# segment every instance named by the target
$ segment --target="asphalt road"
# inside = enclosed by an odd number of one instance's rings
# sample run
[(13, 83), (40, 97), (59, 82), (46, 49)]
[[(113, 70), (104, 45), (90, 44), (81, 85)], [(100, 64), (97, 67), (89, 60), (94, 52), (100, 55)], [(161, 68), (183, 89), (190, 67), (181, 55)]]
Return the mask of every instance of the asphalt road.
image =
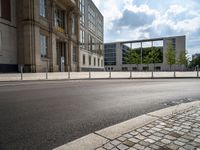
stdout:
[(59, 146), (85, 135), (95, 131), (140, 115), (160, 109), (165, 107), (186, 98), (195, 99), (200, 99), (200, 79), (158, 79), (152, 80), (148, 79), (144, 80), (115, 80), (67, 81), (51, 81), (29, 82), (0, 82), (0, 150), (19, 150), (23, 149), (32, 150), (42, 150), (51, 149)]

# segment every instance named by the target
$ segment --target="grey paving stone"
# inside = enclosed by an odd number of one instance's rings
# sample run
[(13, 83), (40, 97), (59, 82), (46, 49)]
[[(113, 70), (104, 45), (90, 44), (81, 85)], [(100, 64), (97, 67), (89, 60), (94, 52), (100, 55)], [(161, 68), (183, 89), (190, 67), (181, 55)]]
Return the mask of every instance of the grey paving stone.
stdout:
[(123, 137), (130, 138), (134, 136), (130, 134), (124, 134)]
[(169, 144), (173, 141), (166, 139), (162, 139), (161, 142), (165, 144)]
[(176, 145), (172, 143), (166, 146), (166, 147), (170, 148), (172, 150), (176, 150), (181, 147), (177, 145)]
[(129, 147), (123, 144), (121, 144), (116, 147), (120, 150), (127, 150)]
[(129, 150), (138, 150), (136, 149), (132, 147), (132, 148), (127, 149)]
[(128, 138), (124, 137), (119, 137), (118, 140), (122, 142), (126, 140)]
[(163, 147), (165, 144), (159, 141), (154, 144), (161, 147)]
[(142, 132), (141, 135), (146, 136), (152, 135), (150, 133), (146, 132)]
[(127, 140), (123, 142), (123, 144), (129, 147), (133, 147), (135, 144), (135, 143), (129, 140)]
[(160, 146), (158, 146), (153, 144), (148, 147), (155, 149), (156, 150), (160, 149)]
[(110, 149), (113, 150), (119, 150), (116, 148), (112, 148), (114, 149)]
[(161, 139), (161, 137), (152, 135), (150, 136), (149, 137), (149, 138), (154, 140), (157, 141)]
[(139, 144), (135, 144), (133, 147), (139, 150), (144, 150), (145, 147)]
[(184, 148), (188, 150), (195, 150), (196, 148), (194, 146), (190, 145), (185, 145)]
[(174, 141), (174, 145), (175, 144), (179, 146), (181, 146), (185, 145), (185, 143), (178, 141)]
[(176, 138), (172, 136), (168, 135), (165, 135), (164, 138), (171, 140), (175, 140)]
[(181, 138), (176, 139), (181, 142), (186, 143), (190, 141), (187, 139)]
[(110, 150), (111, 149), (115, 147), (110, 143), (108, 143), (104, 145), (103, 148)]
[(140, 141), (139, 144), (146, 147), (150, 145), (150, 143), (145, 141)]
[(154, 136), (163, 137), (164, 135), (164, 134), (157, 132), (153, 134)]
[(200, 149), (200, 143), (193, 141), (194, 142), (190, 142), (189, 144), (195, 147), (199, 147)]
[(139, 132), (140, 132), (140, 133), (145, 131), (146, 130), (140, 128), (135, 131)]
[(197, 138), (193, 141), (200, 143), (200, 138)]
[(139, 134), (139, 132), (133, 131), (129, 133), (134, 136)]
[(132, 141), (133, 143), (137, 143), (141, 140), (139, 140), (135, 138), (130, 138), (129, 141)]
[(134, 137), (140, 140), (144, 140), (146, 137), (142, 135), (139, 134)]
[(110, 142), (111, 144), (116, 146), (120, 144), (121, 142), (117, 140), (114, 140)]
[(157, 142), (155, 140), (147, 138), (148, 139), (143, 140), (146, 142), (152, 143), (150, 144)]
[(187, 135), (183, 135), (182, 138), (186, 139), (191, 141), (195, 139), (194, 137)]

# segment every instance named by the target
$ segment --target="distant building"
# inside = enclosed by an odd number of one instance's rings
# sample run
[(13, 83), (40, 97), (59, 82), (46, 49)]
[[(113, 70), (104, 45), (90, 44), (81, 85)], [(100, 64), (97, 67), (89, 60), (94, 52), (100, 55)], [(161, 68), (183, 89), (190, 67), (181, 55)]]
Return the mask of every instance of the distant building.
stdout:
[(100, 12), (91, 0), (80, 0), (80, 10), (81, 14), (80, 23), (80, 70), (83, 71), (100, 71), (104, 70), (103, 44), (104, 38), (104, 32), (103, 27), (104, 29), (104, 20), (102, 15)]
[(54, 72), (73, 71), (96, 70), (104, 70), (103, 59), (103, 17), (99, 11), (91, 0), (15, 0), (0, 0), (0, 72), (15, 72), (19, 70), (19, 66), (23, 65), (25, 72), (44, 72), (48, 66), (48, 71)]
[[(142, 70), (170, 70), (170, 66), (167, 64), (166, 57), (166, 51), (169, 44), (172, 44), (175, 50), (176, 55), (176, 59), (178, 59), (181, 53), (185, 51), (186, 47), (186, 41), (185, 43), (186, 37), (184, 36), (175, 36), (173, 37), (166, 37), (150, 39), (141, 40), (129, 41), (120, 42), (106, 43), (104, 46), (104, 54), (105, 68), (106, 70), (121, 71)], [(156, 47), (160, 49), (161, 53), (160, 58), (161, 56), (161, 63), (156, 63), (155, 65), (155, 69), (153, 64), (145, 64), (143, 63), (144, 61), (142, 57), (143, 56), (145, 55), (145, 49), (151, 48), (152, 47)], [(125, 59), (126, 53), (128, 49), (130, 49), (134, 50), (139, 51), (141, 58), (140, 64), (139, 65), (133, 64), (126, 64)], [(179, 65), (173, 65), (173, 69), (181, 69), (183, 68)]]

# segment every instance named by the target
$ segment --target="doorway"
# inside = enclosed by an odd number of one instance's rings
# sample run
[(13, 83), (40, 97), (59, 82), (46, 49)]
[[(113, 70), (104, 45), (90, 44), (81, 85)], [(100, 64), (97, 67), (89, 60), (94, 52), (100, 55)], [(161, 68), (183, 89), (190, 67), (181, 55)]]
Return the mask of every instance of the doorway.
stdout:
[(59, 67), (59, 71), (61, 72), (65, 72), (65, 68), (66, 66), (65, 67), (66, 61), (66, 43), (65, 42), (57, 41), (56, 43), (57, 57), (57, 64)]

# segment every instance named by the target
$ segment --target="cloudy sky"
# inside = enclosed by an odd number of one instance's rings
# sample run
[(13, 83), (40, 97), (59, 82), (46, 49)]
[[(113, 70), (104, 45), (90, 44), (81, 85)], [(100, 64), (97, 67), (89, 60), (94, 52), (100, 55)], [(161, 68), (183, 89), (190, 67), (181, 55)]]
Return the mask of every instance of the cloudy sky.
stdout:
[(105, 42), (110, 42), (128, 40), (132, 40), (150, 38), (163, 37), (167, 36), (186, 35), (187, 39), (187, 50), (190, 55), (194, 53), (200, 52), (200, 0), (92, 0), (100, 10), (104, 16), (104, 22)]

